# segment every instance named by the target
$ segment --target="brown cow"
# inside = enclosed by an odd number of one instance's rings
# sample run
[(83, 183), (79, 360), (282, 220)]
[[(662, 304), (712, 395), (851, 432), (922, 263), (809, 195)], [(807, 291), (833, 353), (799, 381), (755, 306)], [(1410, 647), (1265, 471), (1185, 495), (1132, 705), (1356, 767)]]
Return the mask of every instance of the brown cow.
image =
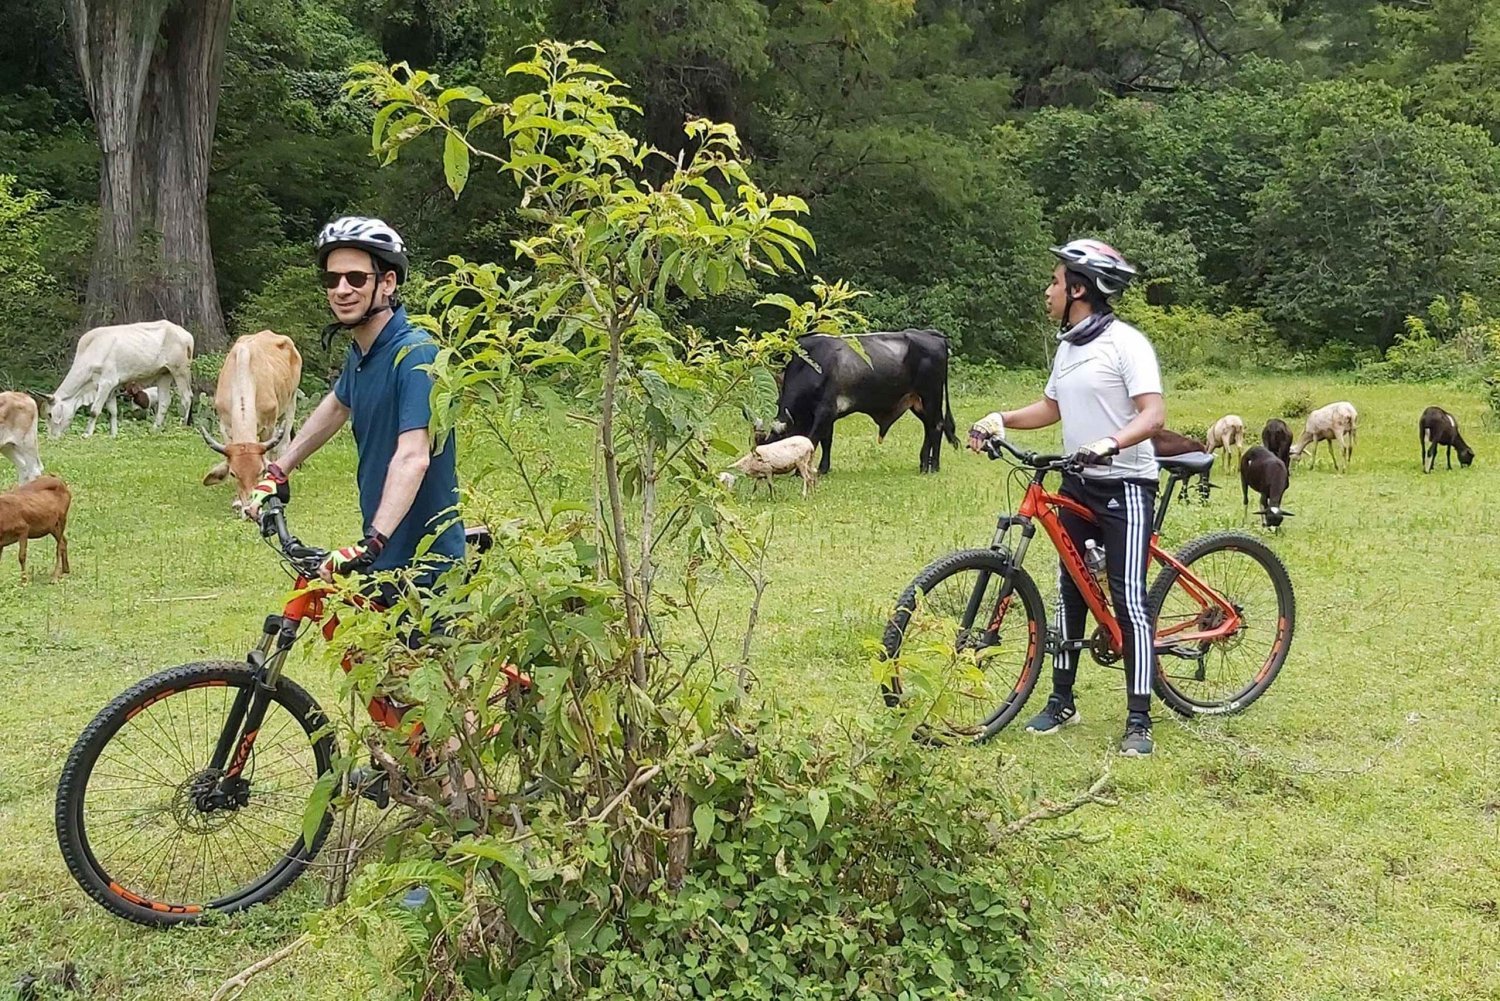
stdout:
[(0, 494), (0, 554), (9, 544), (18, 543), (22, 582), (26, 582), (27, 540), (52, 535), (56, 541), (56, 556), (51, 582), (56, 582), (69, 569), (65, 528), (71, 501), (70, 491), (58, 477), (43, 476), (4, 494)]
[(1209, 452), (1206, 444), (1199, 440), (1168, 429), (1164, 428), (1151, 437), (1152, 449), (1158, 457), (1173, 457), (1198, 452)]
[[(214, 403), (226, 445), (204, 431), (200, 431), (208, 445), (226, 458), (204, 476), (204, 485), (214, 485), (233, 474), (238, 491), (232, 507), (242, 513), (250, 491), (265, 471), (269, 451), (289, 436), (295, 412), (297, 388), (301, 378), (302, 358), (292, 339), (267, 330), (240, 337), (229, 350), (219, 375)], [(262, 440), (261, 435), (268, 432), (271, 436)]]

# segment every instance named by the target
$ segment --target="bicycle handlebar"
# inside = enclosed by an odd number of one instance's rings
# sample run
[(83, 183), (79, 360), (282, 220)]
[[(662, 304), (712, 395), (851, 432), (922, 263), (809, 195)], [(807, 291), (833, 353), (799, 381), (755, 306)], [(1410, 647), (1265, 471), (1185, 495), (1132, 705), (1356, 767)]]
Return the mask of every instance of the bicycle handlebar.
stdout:
[[(1003, 438), (993, 437), (987, 440), (984, 446), (984, 452), (992, 460), (1003, 458), (1000, 449), (1008, 452), (1023, 465), (1036, 470), (1076, 473), (1086, 467), (1072, 455), (1045, 454), (1017, 449)], [(1104, 456), (1095, 465), (1112, 465), (1112, 457)]]
[(301, 571), (315, 573), (317, 567), (327, 558), (327, 551), (305, 545), (289, 532), (285, 516), (285, 503), (277, 497), (270, 497), (263, 502), (260, 520), (261, 536), (268, 538), (275, 534), (284, 556)]

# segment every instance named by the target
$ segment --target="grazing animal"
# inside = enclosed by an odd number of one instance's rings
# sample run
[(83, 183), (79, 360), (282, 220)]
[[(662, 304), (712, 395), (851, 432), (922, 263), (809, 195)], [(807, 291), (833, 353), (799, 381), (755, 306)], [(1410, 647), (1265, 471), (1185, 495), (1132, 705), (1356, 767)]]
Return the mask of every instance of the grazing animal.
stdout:
[[(798, 435), (755, 446), (749, 453), (732, 464), (731, 468), (759, 482), (765, 482), (769, 491), (775, 475), (796, 472), (803, 481), (802, 496), (806, 497), (816, 481), (812, 468), (812, 458), (815, 448), (811, 438)], [(720, 474), (719, 479), (726, 487), (733, 487), (737, 475), (727, 471)]]
[(1236, 461), (1242, 461), (1244, 446), (1244, 437), (1245, 427), (1243, 419), (1237, 415), (1229, 414), (1220, 418), (1209, 428), (1206, 439), (1207, 451), (1213, 453), (1223, 448), (1223, 457), (1225, 465), (1229, 464), (1231, 451), (1235, 452)]
[(51, 581), (56, 582), (63, 573), (69, 572), (67, 545), (65, 530), (71, 499), (70, 491), (59, 478), (48, 474), (0, 495), (0, 555), (6, 546), (19, 542), (19, 557), (22, 581), (25, 583), (28, 540), (50, 535), (56, 540), (56, 556)]
[(1285, 422), (1278, 418), (1273, 418), (1266, 423), (1261, 432), (1262, 444), (1282, 461), (1290, 471), (1291, 459), (1290, 452), (1292, 444), (1292, 435), (1289, 428)]
[(1419, 421), (1419, 442), (1421, 446), (1424, 473), (1430, 473), (1435, 466), (1438, 446), (1446, 446), (1446, 465), (1451, 471), (1453, 450), (1457, 448), (1462, 468), (1472, 464), (1475, 454), (1461, 436), (1456, 419), (1448, 411), (1436, 406), (1430, 406), (1424, 410)]
[(1254, 446), (1243, 453), (1240, 463), (1240, 474), (1245, 511), (1248, 518), (1248, 497), (1252, 489), (1260, 496), (1262, 504), (1260, 513), (1266, 526), (1273, 529), (1280, 526), (1284, 518), (1293, 514), (1281, 507), (1289, 481), (1288, 466), (1265, 446)]
[(0, 452), (16, 465), (20, 484), (26, 484), (42, 474), (38, 448), (38, 406), (29, 394), (18, 392), (0, 392)]
[(49, 436), (61, 438), (80, 406), (89, 406), (90, 416), (84, 437), (92, 435), (102, 409), (108, 407), (112, 437), (118, 433), (118, 412), (115, 389), (124, 382), (154, 383), (158, 395), (154, 426), (161, 429), (175, 383), (186, 425), (191, 417), (191, 360), (194, 348), (193, 336), (180, 326), (165, 320), (147, 322), (99, 327), (87, 331), (79, 341), (72, 366), (55, 393), (50, 396)]
[(922, 473), (939, 471), (941, 439), (945, 436), (955, 448), (958, 442), (948, 400), (949, 345), (945, 335), (935, 330), (910, 329), (897, 332), (875, 332), (856, 337), (864, 355), (844, 338), (825, 335), (806, 335), (797, 340), (802, 353), (792, 358), (779, 378), (780, 386), (776, 418), (768, 429), (757, 428), (755, 442), (764, 444), (794, 436), (807, 436), (823, 449), (818, 469), (820, 474), (829, 472), (834, 422), (851, 413), (865, 413), (876, 421), (880, 441), (902, 415), (911, 410), (923, 422), (925, 432), (918, 463)]
[[(230, 347), (219, 376), (214, 403), (219, 418), (220, 430), (228, 444), (219, 441), (200, 429), (207, 445), (224, 457), (203, 479), (204, 485), (215, 485), (232, 474), (238, 487), (232, 507), (242, 513), (250, 491), (266, 469), (268, 451), (288, 436), (295, 413), (296, 393), (301, 376), (302, 358), (292, 339), (270, 331), (242, 336)], [(270, 437), (261, 441), (261, 434), (269, 431)]]
[(1155, 454), (1159, 457), (1169, 457), (1198, 452), (1209, 452), (1207, 445), (1201, 441), (1165, 428), (1152, 436), (1151, 441)]
[[(1353, 405), (1346, 401), (1339, 401), (1320, 408), (1308, 415), (1303, 434), (1290, 450), (1291, 459), (1297, 459), (1306, 454), (1308, 443), (1312, 445), (1309, 465), (1315, 463), (1318, 442), (1325, 440), (1336, 471), (1339, 467), (1338, 458), (1341, 453), (1344, 459), (1344, 470), (1348, 469), (1356, 440), (1358, 414)], [(1334, 449), (1335, 441), (1339, 446), (1337, 454)]]

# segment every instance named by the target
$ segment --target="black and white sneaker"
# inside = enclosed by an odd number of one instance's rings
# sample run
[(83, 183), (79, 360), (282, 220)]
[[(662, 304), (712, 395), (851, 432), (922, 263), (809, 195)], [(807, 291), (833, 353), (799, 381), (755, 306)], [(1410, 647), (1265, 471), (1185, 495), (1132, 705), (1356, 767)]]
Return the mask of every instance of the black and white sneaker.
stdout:
[(1144, 713), (1132, 713), (1128, 716), (1125, 732), (1120, 745), (1120, 753), (1125, 756), (1150, 756), (1154, 749), (1150, 716)]
[(1030, 720), (1025, 727), (1027, 732), (1040, 735), (1052, 734), (1064, 727), (1078, 722), (1080, 718), (1072, 699), (1053, 693), (1048, 699), (1045, 708)]

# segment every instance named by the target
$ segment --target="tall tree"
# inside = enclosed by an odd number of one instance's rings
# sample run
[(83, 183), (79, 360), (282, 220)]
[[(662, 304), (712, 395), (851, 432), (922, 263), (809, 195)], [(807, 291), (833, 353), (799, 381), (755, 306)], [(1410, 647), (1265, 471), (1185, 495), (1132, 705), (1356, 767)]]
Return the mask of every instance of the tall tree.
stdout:
[(103, 159), (100, 181), (100, 226), (87, 293), (85, 320), (91, 323), (165, 316), (195, 332), (200, 350), (221, 348), (227, 339), (218, 297), (205, 208), (212, 143), (232, 0), (66, 0), (70, 36), (94, 119)]

